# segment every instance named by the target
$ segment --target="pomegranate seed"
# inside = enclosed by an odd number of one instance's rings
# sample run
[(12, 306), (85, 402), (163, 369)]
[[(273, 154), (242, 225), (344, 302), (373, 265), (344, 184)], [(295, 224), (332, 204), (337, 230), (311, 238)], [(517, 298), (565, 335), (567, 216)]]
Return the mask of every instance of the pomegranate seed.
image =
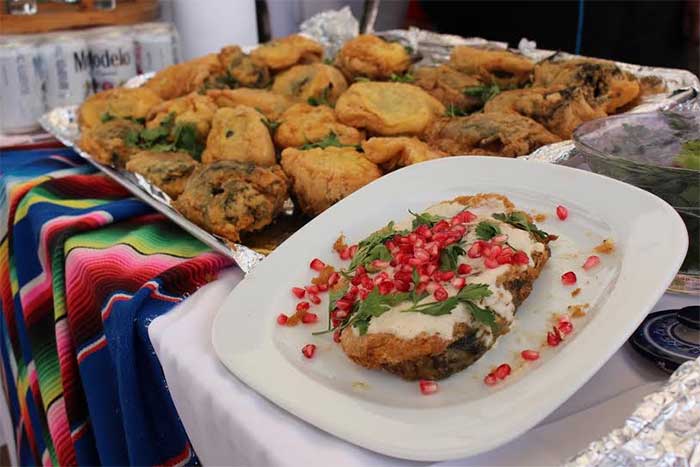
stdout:
[(432, 228), (433, 232), (442, 232), (446, 230), (450, 227), (450, 225), (447, 221), (443, 220), (441, 220)]
[(318, 294), (320, 290), (318, 286), (314, 284), (315, 285), (310, 285), (305, 287), (306, 291), (310, 293), (308, 294)]
[(362, 300), (365, 300), (369, 294), (370, 292), (369, 290), (363, 289), (361, 291), (360, 289), (359, 295)]
[(484, 383), (487, 385), (492, 386), (496, 384), (497, 384), (498, 380), (494, 374), (493, 373), (489, 373), (484, 379)]
[(312, 304), (317, 305), (321, 303), (321, 299), (316, 295), (312, 294), (309, 295), (309, 300)]
[(424, 282), (420, 282), (422, 283), (419, 283), (415, 290), (417, 294), (421, 294), (426, 291), (427, 285), (428, 284)]
[(423, 395), (430, 395), (438, 391), (438, 386), (437, 382), (429, 380), (420, 380), (419, 383), (420, 390)]
[(517, 251), (513, 254), (512, 261), (513, 263), (518, 264), (526, 265), (529, 264), (529, 258), (527, 254), (525, 252), (521, 251)]
[(391, 281), (386, 280), (382, 282), (381, 282), (378, 286), (379, 293), (382, 295), (386, 295), (390, 293), (394, 288), (394, 283)]
[(363, 276), (355, 275), (351, 280), (351, 284), (354, 286), (356, 286), (360, 285), (362, 280)]
[(349, 260), (350, 258), (350, 248), (348, 247), (346, 247), (339, 252), (339, 255), (341, 260)]
[(394, 285), (397, 291), (404, 292), (408, 292), (410, 289), (410, 284), (411, 283), (400, 280), (394, 280)]
[(424, 238), (430, 238), (431, 235), (432, 237), (432, 233), (426, 224), (421, 224), (415, 231), (416, 234)]
[(576, 274), (572, 271), (570, 271), (565, 273), (561, 276), (561, 280), (564, 285), (572, 285), (576, 283), (577, 279)]
[(378, 260), (379, 259), (372, 261), (371, 266), (375, 269), (384, 269), (388, 267), (389, 266), (389, 262), (388, 261)]
[(529, 361), (533, 361), (539, 359), (540, 355), (538, 351), (529, 349), (521, 351), (521, 357), (525, 360)]
[(491, 247), (490, 251), (487, 256), (492, 259), (494, 259), (500, 255), (502, 251), (501, 247), (497, 245)]
[(448, 294), (446, 290), (442, 287), (440, 287), (435, 290), (433, 294), (434, 298), (438, 301), (444, 301), (448, 298)]
[(336, 272), (334, 272), (329, 276), (328, 281), (328, 286), (332, 287), (333, 286), (338, 283), (338, 282), (340, 279), (340, 274)]
[(432, 242), (429, 248), (426, 244), (426, 249), (429, 253), (432, 258), (437, 257), (439, 254), (439, 246), (436, 242)]
[(417, 259), (421, 260), (422, 262), (426, 262), (430, 260), (430, 255), (426, 250), (422, 249), (415, 249), (414, 252), (414, 257)]
[(309, 324), (314, 323), (318, 321), (318, 316), (314, 313), (305, 313), (302, 318), (302, 322), (305, 324)]
[(293, 294), (294, 295), (298, 298), (300, 299), (303, 298), (306, 292), (305, 289), (298, 287), (293, 287), (291, 290)]
[(477, 258), (482, 256), (482, 244), (479, 242), (475, 242), (469, 249), (467, 253), (470, 258)]
[(547, 335), (547, 344), (552, 347), (558, 346), (561, 341), (562, 340), (558, 330), (557, 329), (553, 327), (553, 330), (548, 332)]
[(493, 237), (492, 240), (495, 243), (501, 244), (506, 242), (508, 240), (508, 236), (505, 234), (501, 234)]
[(455, 275), (453, 271), (444, 271), (440, 272), (440, 279), (443, 281), (449, 281), (454, 278)]
[(365, 270), (364, 266), (358, 266), (356, 270), (356, 274), (362, 276), (366, 275), (367, 273), (366, 268)]
[(459, 235), (459, 239), (460, 238), (465, 234), (467, 229), (464, 225), (458, 224), (459, 225), (454, 225), (451, 229), (451, 230), (455, 235)]
[(370, 277), (368, 276), (363, 276), (361, 280), (361, 285), (366, 289), (372, 290), (374, 283)]
[(419, 277), (419, 283), (426, 283), (430, 280), (430, 276), (429, 276), (425, 274), (420, 274)]
[(316, 346), (313, 344), (306, 344), (301, 350), (302, 353), (305, 357), (309, 359), (313, 358), (314, 354), (315, 354)]
[(390, 251), (394, 250), (398, 248), (396, 244), (393, 240), (388, 240), (385, 244), (385, 245)]
[(343, 310), (337, 309), (332, 312), (331, 311), (332, 319), (341, 321), (347, 317), (349, 313), (345, 310)]
[(422, 268), (422, 272), (430, 276), (434, 274), (437, 271), (438, 267), (436, 264), (431, 263), (426, 265)]
[(496, 259), (499, 265), (500, 264), (512, 264), (513, 260), (513, 255), (511, 254), (505, 254), (501, 253)]
[(308, 311), (310, 307), (310, 303), (305, 301), (301, 301), (303, 302), (299, 302), (296, 306), (296, 310), (300, 312)]
[(471, 266), (467, 264), (460, 264), (458, 267), (457, 272), (460, 274), (467, 275), (465, 274), (470, 274), (472, 270)]
[(487, 258), (484, 262), (485, 266), (490, 269), (494, 269), (498, 267), (499, 265), (498, 261), (495, 259), (491, 258)]
[(451, 285), (456, 289), (460, 290), (464, 287), (466, 282), (465, 278), (461, 277), (457, 277), (453, 279), (452, 278)]
[[(350, 302), (343, 299), (341, 299), (336, 301), (336, 307), (341, 310), (348, 310), (350, 309), (352, 305)], [(360, 291), (361, 295), (362, 291)]]
[(558, 205), (556, 208), (556, 214), (558, 218), (562, 221), (566, 220), (568, 217), (568, 209), (562, 205)]
[(332, 327), (337, 327), (341, 324), (341, 320), (331, 319)]
[(329, 287), (328, 284), (322, 283), (323, 284), (319, 284), (318, 287), (319, 291), (323, 292), (327, 291)]
[(477, 217), (476, 215), (468, 211), (463, 211), (457, 214), (464, 223), (468, 223), (476, 219)]
[(333, 338), (334, 342), (339, 343), (341, 342), (341, 330), (339, 329), (333, 333)]
[(276, 320), (279, 325), (284, 325), (286, 324), (288, 320), (288, 316), (284, 314), (279, 314)]
[(358, 247), (358, 245), (353, 245), (349, 247), (349, 250), (350, 258), (353, 258), (357, 251)]
[(504, 363), (504, 364), (499, 365), (494, 372), (494, 374), (497, 378), (502, 380), (506, 378), (511, 372), (511, 368), (509, 364)]
[(357, 295), (359, 291), (359, 290), (357, 286), (351, 286), (348, 291), (346, 295), (350, 297), (354, 300)]
[(561, 335), (566, 335), (570, 334), (573, 330), (573, 325), (570, 321), (566, 320), (562, 320), (557, 324), (557, 328)]
[(313, 270), (320, 272), (326, 266), (324, 262), (317, 258), (314, 258), (311, 262), (309, 267)]
[(425, 262), (421, 260), (413, 257), (408, 259), (407, 263), (412, 266), (419, 266), (423, 264)]
[(600, 259), (598, 256), (592, 255), (587, 258), (583, 265), (583, 270), (588, 270), (600, 264)]

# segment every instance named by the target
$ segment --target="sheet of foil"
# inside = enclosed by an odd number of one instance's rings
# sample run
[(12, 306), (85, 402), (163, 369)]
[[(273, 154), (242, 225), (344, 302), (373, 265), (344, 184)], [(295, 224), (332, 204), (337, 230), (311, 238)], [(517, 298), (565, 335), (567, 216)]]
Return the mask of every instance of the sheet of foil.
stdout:
[(586, 466), (609, 467), (667, 467), (700, 466), (700, 359), (684, 363), (676, 370), (661, 390), (646, 397), (621, 428), (615, 430), (603, 438), (590, 444), (587, 448), (568, 461), (567, 466), (571, 467)]
[[(92, 164), (206, 244), (234, 259), (245, 273), (249, 272), (264, 257), (260, 252), (267, 253), (302, 225), (304, 220), (292, 214), (293, 207), (290, 201), (286, 206), (285, 219), (277, 222), (275, 227), (266, 232), (256, 233), (261, 239), (253, 248), (240, 244), (235, 244), (207, 232), (189, 221), (172, 207), (170, 199), (163, 192), (139, 175), (100, 164), (75, 146), (80, 134), (77, 122), (76, 105), (53, 109), (39, 120), (42, 127), (66, 145), (75, 148), (77, 152)], [(469, 45), (501, 49), (507, 48), (507, 43), (437, 33), (416, 28), (405, 30), (392, 30), (375, 33), (389, 40), (400, 42), (410, 47), (415, 61), (421, 65), (435, 65), (447, 61), (452, 47), (459, 45)], [(700, 87), (700, 80), (689, 71), (648, 67), (619, 63), (620, 67), (640, 77), (657, 75), (666, 84), (667, 92), (647, 98), (631, 111), (636, 112), (668, 107), (692, 98)], [(304, 22), (301, 26), (302, 33), (323, 43), (326, 48), (326, 57), (333, 57), (343, 42), (357, 35), (359, 28), (357, 21), (347, 7), (340, 10), (322, 12)], [(523, 158), (545, 162), (570, 165), (574, 158), (574, 146), (572, 141), (564, 141), (542, 147)], [(520, 42), (518, 52), (534, 60), (541, 60), (552, 56), (557, 52), (537, 49), (535, 42), (524, 39)], [(148, 73), (133, 78), (126, 83), (125, 87), (139, 87), (154, 74)], [(558, 58), (567, 59), (575, 56), (561, 53)], [(253, 47), (244, 47), (247, 52)]]

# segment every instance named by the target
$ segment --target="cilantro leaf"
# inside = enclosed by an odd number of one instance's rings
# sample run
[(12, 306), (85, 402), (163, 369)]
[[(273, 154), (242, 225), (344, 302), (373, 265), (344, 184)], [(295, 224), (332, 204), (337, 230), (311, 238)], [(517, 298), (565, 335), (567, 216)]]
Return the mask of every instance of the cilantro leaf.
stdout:
[(272, 134), (274, 134), (277, 129), (281, 123), (281, 122), (271, 120), (266, 117), (262, 117), (264, 118), (261, 118), (261, 122), (265, 125)]
[(392, 73), (389, 79), (393, 82), (412, 83), (416, 80), (415, 79), (410, 73), (406, 73), (402, 75), (399, 75)]
[(541, 230), (533, 223), (529, 221), (527, 215), (523, 212), (519, 211), (515, 211), (509, 214), (501, 213), (492, 214), (492, 217), (503, 222), (510, 224), (519, 229), (528, 231), (544, 241), (549, 237), (548, 233)]
[(477, 283), (475, 284), (469, 284), (462, 288), (456, 296), (461, 300), (466, 301), (477, 301), (481, 299), (492, 295), (491, 291), (486, 284)]
[(491, 85), (470, 86), (463, 89), (463, 93), (468, 96), (475, 97), (479, 99), (483, 105), (489, 100), (494, 97), (501, 92), (500, 87), (495, 83)]
[(201, 155), (204, 149), (204, 145), (198, 140), (196, 128), (194, 124), (190, 123), (182, 123), (184, 124), (179, 124), (175, 127), (173, 139), (173, 150), (180, 150), (188, 153), (197, 161), (201, 160)]
[(353, 315), (351, 319), (352, 325), (357, 328), (360, 335), (366, 334), (371, 318), (380, 316), (391, 309), (394, 306), (409, 299), (409, 293), (399, 293), (383, 295), (379, 293), (378, 287), (374, 287), (364, 300), (360, 302), (356, 312)]
[(466, 253), (460, 244), (451, 244), (443, 249), (440, 253), (440, 271), (455, 271), (458, 266), (459, 256), (463, 255)]
[(415, 229), (421, 225), (427, 225), (428, 227), (432, 227), (440, 221), (444, 219), (444, 217), (428, 213), (419, 213), (417, 214), (409, 210), (409, 213), (414, 216), (412, 224), (413, 229)]
[(496, 225), (490, 222), (482, 221), (477, 225), (476, 230), (477, 238), (483, 240), (489, 240), (494, 237), (500, 234), (501, 232), (500, 228)]
[(402, 233), (394, 230), (394, 222), (392, 221), (383, 228), (375, 232), (359, 243), (357, 251), (351, 262), (348, 270), (351, 271), (355, 270), (359, 265), (363, 265), (370, 261), (368, 258), (373, 250), (377, 245), (381, 245), (395, 235)]
[(307, 100), (308, 104), (313, 106), (326, 105), (326, 106), (333, 107), (329, 100), (330, 91), (331, 91), (333, 86), (334, 85), (330, 84), (324, 88), (320, 96), (316, 97), (309, 97)]
[(462, 303), (464, 303), (474, 319), (481, 323), (489, 326), (494, 334), (497, 334), (498, 328), (496, 320), (495, 313), (491, 310), (487, 308), (482, 308), (478, 306), (474, 303), (470, 301), (466, 301)]
[(456, 117), (465, 116), (469, 115), (469, 112), (465, 110), (459, 108), (454, 105), (455, 104), (450, 103), (447, 107), (444, 115), (448, 117)]
[(325, 138), (319, 141), (313, 142), (308, 142), (300, 147), (300, 149), (305, 150), (317, 148), (338, 147), (353, 147), (357, 150), (361, 149), (359, 145), (354, 145), (344, 144), (340, 141), (335, 133), (331, 131)]
[(112, 120), (116, 118), (115, 116), (107, 112), (106, 112), (102, 114), (101, 113), (100, 120), (103, 123), (105, 123)]

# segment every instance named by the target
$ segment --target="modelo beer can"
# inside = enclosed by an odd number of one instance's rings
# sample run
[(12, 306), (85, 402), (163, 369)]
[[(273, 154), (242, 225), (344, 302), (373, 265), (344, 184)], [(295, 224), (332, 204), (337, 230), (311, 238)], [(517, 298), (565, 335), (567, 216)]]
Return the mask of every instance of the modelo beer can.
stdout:
[(22, 38), (7, 38), (0, 38), (0, 130), (4, 133), (9, 134), (26, 133), (36, 130), (39, 126), (37, 120), (45, 111), (41, 80), (39, 71), (40, 63), (35, 40)]
[(169, 23), (146, 23), (133, 28), (137, 70), (139, 74), (154, 71), (158, 71), (179, 62), (179, 39), (176, 31)]
[(99, 92), (121, 86), (129, 79), (137, 74), (133, 40), (124, 31), (114, 28), (97, 29), (88, 36), (89, 60), (94, 91)]
[(55, 35), (51, 34), (46, 36), (39, 48), (39, 52), (41, 59), (41, 68), (44, 85), (46, 104), (49, 109), (62, 106), (81, 103), (92, 91), (92, 83), (89, 52), (86, 40), (78, 34), (65, 34)]

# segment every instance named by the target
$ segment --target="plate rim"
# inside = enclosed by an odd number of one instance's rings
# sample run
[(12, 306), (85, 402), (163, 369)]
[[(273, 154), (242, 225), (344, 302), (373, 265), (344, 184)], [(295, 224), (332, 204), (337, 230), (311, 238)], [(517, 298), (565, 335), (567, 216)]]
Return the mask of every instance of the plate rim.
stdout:
[[(497, 439), (481, 443), (478, 448), (465, 449), (459, 446), (404, 446), (389, 444), (385, 440), (371, 440), (330, 422), (323, 417), (300, 408), (299, 403), (274, 393), (239, 366), (227, 358), (219, 340), (217, 332), (232, 296), (249, 282), (255, 281), (265, 268), (260, 266), (269, 261), (265, 261), (233, 289), (222, 303), (212, 323), (212, 345), (218, 358), (233, 376), (276, 405), (324, 431), (352, 443), (379, 453), (399, 458), (426, 461), (456, 459), (474, 455), (493, 449), (514, 439), (531, 428), (578, 390), (611, 356), (620, 347), (616, 345), (604, 346), (605, 350), (597, 352), (598, 357), (589, 360), (575, 381), (556, 393), (555, 401), (548, 404), (547, 412), (535, 415), (531, 409), (529, 416), (521, 417), (518, 428)], [(688, 236), (680, 217), (670, 205), (656, 196), (639, 188), (602, 175), (564, 166), (541, 164), (545, 171), (557, 171), (586, 178), (599, 179), (625, 190), (634, 192), (654, 203), (675, 222), (675, 228), (671, 230), (680, 242), (671, 246), (676, 255), (670, 258), (662, 274), (657, 272), (660, 286), (648, 291), (643, 302), (643, 309), (634, 315), (635, 319), (622, 324), (623, 328), (615, 334), (625, 336), (620, 345), (625, 342), (663, 294), (681, 264), (687, 250)], [(411, 171), (423, 171), (428, 165), (451, 164), (469, 164), (503, 165), (512, 168), (512, 164), (538, 164), (531, 161), (521, 161), (479, 156), (460, 156), (440, 159), (408, 167), (384, 176), (368, 186), (375, 186), (392, 181), (397, 177), (408, 177)], [(290, 244), (295, 237), (304, 235), (319, 220), (341, 210), (348, 201), (369, 188), (365, 187), (330, 208), (305, 226), (288, 239), (284, 244)], [(438, 413), (446, 409), (453, 410), (490, 399), (494, 401), (502, 399), (508, 388), (485, 397), (451, 406), (425, 409)], [(386, 406), (339, 393), (329, 388), (323, 388), (325, 392), (337, 398), (346, 398), (369, 406), (378, 405), (390, 411), (407, 412), (406, 409)], [(562, 366), (564, 355), (572, 353), (577, 341), (572, 341), (547, 362), (553, 370)], [(287, 366), (303, 380), (313, 381), (288, 361)], [(619, 284), (614, 284), (607, 299), (601, 306), (601, 310), (606, 308)], [(276, 257), (284, 253), (283, 245), (269, 256)], [(536, 393), (540, 385), (536, 384), (528, 391)], [(625, 262), (624, 256), (620, 266), (622, 272)], [(592, 319), (589, 324), (600, 320)]]

